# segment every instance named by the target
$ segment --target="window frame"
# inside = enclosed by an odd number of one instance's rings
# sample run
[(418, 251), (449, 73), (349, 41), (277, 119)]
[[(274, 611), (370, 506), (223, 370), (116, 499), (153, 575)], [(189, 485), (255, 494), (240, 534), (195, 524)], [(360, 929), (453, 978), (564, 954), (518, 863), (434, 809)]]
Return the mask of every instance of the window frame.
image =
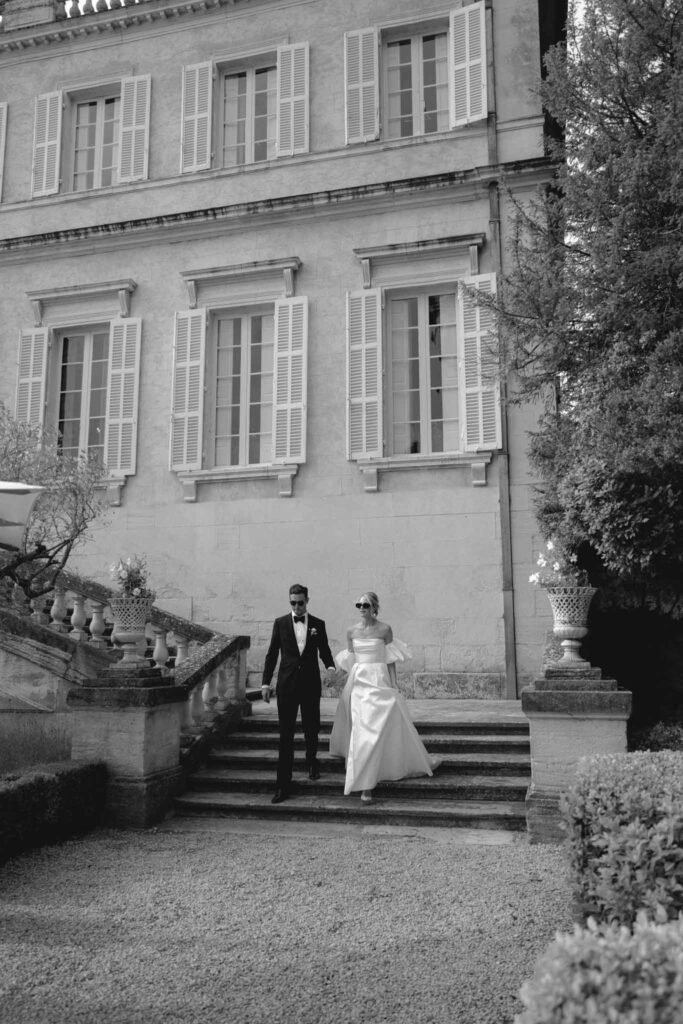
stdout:
[[(138, 75), (94, 84), (88, 87), (68, 88), (36, 96), (35, 106), (31, 197), (37, 198), (60, 194), (88, 194), (147, 179), (149, 175), (150, 112), (151, 108), (151, 75)], [(80, 102), (119, 97), (118, 154), (116, 168), (116, 182), (105, 186), (97, 185), (87, 189), (73, 189), (73, 180), (75, 164), (76, 108)], [(69, 188), (63, 187), (65, 182), (69, 182)]]
[(385, 57), (387, 45), (403, 36), (427, 35), (447, 28), (449, 120), (446, 132), (488, 119), (488, 63), (490, 56), (487, 45), (487, 14), (485, 0), (476, 0), (435, 18), (410, 20), (397, 25), (352, 30), (345, 33), (344, 44), (346, 146), (374, 141), (395, 142), (441, 134), (417, 132), (403, 138), (389, 139), (387, 131), (388, 117), (387, 63)]
[[(175, 323), (169, 468), (177, 474), (184, 488), (184, 501), (196, 501), (198, 483), (278, 478), (280, 496), (292, 496), (293, 478), (306, 459), (308, 298), (296, 295), (288, 288), (284, 297), (263, 286), (257, 296), (238, 286), (236, 295), (175, 312)], [(272, 447), (271, 462), (214, 467), (207, 451), (206, 387), (211, 359), (207, 338), (212, 318), (228, 315), (235, 310), (261, 312), (271, 308), (274, 314)], [(225, 292), (230, 283), (257, 275), (272, 276), (274, 269), (270, 262), (245, 268), (235, 267), (187, 273), (188, 290), (194, 297), (200, 288), (209, 296), (220, 290)], [(297, 258), (275, 261), (288, 280), (299, 263)]]
[[(217, 404), (215, 392), (210, 396), (207, 391), (204, 407), (204, 422), (203, 433), (206, 448), (203, 468), (209, 470), (226, 470), (246, 468), (254, 466), (272, 465), (274, 441), (272, 417), (270, 432), (271, 459), (265, 461), (253, 462), (249, 461), (251, 399), (250, 390), (253, 352), (252, 339), (253, 318), (271, 316), (273, 325), (271, 387), (273, 391), (275, 350), (275, 316), (274, 303), (259, 305), (248, 305), (208, 311), (205, 378), (213, 388), (217, 380), (218, 340), (218, 325), (220, 321), (239, 318), (243, 322), (248, 320), (247, 344), (241, 360), (240, 373), (239, 428), (239, 446), (240, 458), (238, 463), (216, 463), (215, 453)], [(262, 430), (258, 436), (263, 436)]]
[[(502, 430), (500, 388), (493, 356), (487, 340), (494, 326), (490, 307), (477, 301), (476, 291), (495, 296), (496, 274), (459, 274), (457, 280), (436, 273), (430, 283), (429, 274), (420, 272), (415, 263), (412, 276), (416, 283), (414, 287), (406, 286), (407, 270), (400, 273), (401, 280), (381, 287), (369, 287), (347, 293), (347, 455), (371, 480), (366, 490), (376, 490), (377, 470), (454, 465), (485, 466), (495, 451), (502, 447)], [(386, 354), (390, 343), (387, 334), (387, 296), (420, 292), (449, 291), (453, 287), (456, 291), (456, 348), (458, 364), (459, 449), (450, 451), (390, 455), (384, 439), (390, 423), (387, 408)]]
[(59, 398), (62, 357), (60, 338), (70, 331), (89, 331), (98, 326), (109, 329), (109, 344), (105, 414), (104, 459), (108, 469), (107, 488), (111, 505), (120, 505), (122, 488), (128, 476), (136, 475), (136, 466), (142, 326), (141, 318), (114, 315), (96, 311), (57, 318), (38, 327), (25, 328), (20, 331), (15, 409), (17, 420), (41, 427), (56, 428), (58, 424)]
[[(309, 153), (310, 140), (310, 72), (309, 43), (303, 42), (265, 47), (257, 52), (220, 58), (184, 66), (182, 70), (182, 92), (180, 173), (184, 174), (207, 170), (224, 171), (240, 171), (284, 157)], [(247, 160), (244, 164), (225, 164), (223, 159), (224, 145), (224, 128), (222, 111), (223, 85), (226, 77), (274, 63), (276, 79), (275, 116), (275, 144), (273, 154), (262, 161)]]
[[(380, 94), (381, 118), (381, 134), (386, 141), (393, 141), (430, 135), (450, 130), (450, 123), (430, 133), (424, 130), (425, 110), (418, 111), (424, 99), (424, 56), (422, 50), (416, 55), (415, 43), (419, 42), (421, 48), (427, 35), (444, 36), (444, 56), (446, 64), (446, 75), (444, 84), (447, 100), (446, 117), (449, 122), (449, 75), (448, 71), (449, 39), (449, 31), (448, 20), (444, 18), (433, 24), (426, 25), (422, 23), (408, 26), (404, 29), (387, 30), (381, 33), (380, 40), (381, 89)], [(410, 135), (389, 135), (390, 116), (389, 105), (389, 80), (390, 68), (387, 57), (389, 47), (405, 40), (411, 43), (411, 98), (412, 102), (411, 115), (413, 129)], [(416, 122), (419, 117), (420, 123), (416, 128)]]
[[(458, 408), (458, 435), (462, 434), (460, 425), (463, 404), (460, 392), (460, 370), (461, 354), (458, 342), (457, 283), (439, 284), (391, 289), (387, 288), (383, 296), (383, 338), (387, 340), (383, 347), (383, 368), (386, 398), (383, 413), (384, 417), (386, 454), (388, 458), (405, 457), (409, 455), (422, 456), (460, 454), (463, 446), (433, 452), (433, 437), (434, 419), (431, 380), (431, 357), (429, 349), (429, 298), (436, 294), (453, 296), (453, 328), (455, 332), (455, 343), (453, 357), (456, 361), (456, 389)], [(393, 387), (393, 339), (391, 319), (391, 302), (414, 298), (417, 302), (418, 320), (418, 389), (420, 413), (420, 452), (395, 452), (393, 443), (395, 422), (393, 407), (395, 394)]]

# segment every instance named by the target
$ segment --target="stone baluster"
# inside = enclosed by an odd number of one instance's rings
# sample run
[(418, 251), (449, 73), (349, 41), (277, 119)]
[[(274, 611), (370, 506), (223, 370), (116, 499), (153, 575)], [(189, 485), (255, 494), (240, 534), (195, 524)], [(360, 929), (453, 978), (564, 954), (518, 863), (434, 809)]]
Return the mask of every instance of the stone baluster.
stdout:
[(176, 650), (175, 663), (176, 668), (188, 659), (189, 639), (175, 635)]
[(193, 712), (193, 694), (189, 693), (185, 702), (181, 705), (180, 714), (180, 726), (181, 732), (187, 732), (191, 731), (194, 725)]
[(212, 673), (206, 680), (202, 688), (202, 700), (205, 711), (210, 712), (214, 710), (218, 699), (216, 680), (216, 674)]
[(106, 627), (104, 616), (105, 603), (101, 602), (90, 600), (90, 604), (92, 612), (90, 626), (90, 642), (94, 647), (103, 648), (107, 646), (107, 641), (104, 635)]
[(205, 714), (205, 709), (203, 699), (203, 686), (197, 685), (193, 690), (190, 696), (190, 716), (192, 725), (199, 724), (204, 720)]
[(84, 15), (93, 13), (94, 9), (92, 0), (85, 0), (82, 9), (82, 13)]
[(152, 624), (152, 628), (155, 638), (155, 642), (152, 657), (155, 665), (164, 672), (167, 671), (166, 667), (169, 656), (169, 652), (167, 644), (165, 627), (161, 626), (156, 626)]
[(87, 640), (87, 633), (85, 629), (87, 618), (85, 610), (85, 599), (82, 595), (74, 594), (73, 599), (74, 608), (70, 620), (72, 628), (70, 634), (71, 638), (77, 642), (83, 642)]
[(51, 622), (49, 627), (57, 632), (67, 632), (67, 627), (64, 621), (67, 613), (66, 592), (64, 588), (59, 587), (55, 587), (54, 594), (54, 599), (50, 610)]
[(212, 675), (215, 677), (216, 709), (219, 711), (224, 711), (228, 703), (229, 679), (229, 672), (233, 659), (225, 665), (219, 666)]

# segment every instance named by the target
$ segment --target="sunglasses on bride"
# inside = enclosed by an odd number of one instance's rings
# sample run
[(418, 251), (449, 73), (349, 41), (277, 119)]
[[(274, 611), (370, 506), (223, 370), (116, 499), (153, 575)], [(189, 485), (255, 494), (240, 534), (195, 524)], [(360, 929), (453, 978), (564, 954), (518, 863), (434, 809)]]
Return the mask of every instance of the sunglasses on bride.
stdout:
[(371, 604), (366, 602), (357, 602), (355, 605), (356, 608), (366, 610), (371, 608)]

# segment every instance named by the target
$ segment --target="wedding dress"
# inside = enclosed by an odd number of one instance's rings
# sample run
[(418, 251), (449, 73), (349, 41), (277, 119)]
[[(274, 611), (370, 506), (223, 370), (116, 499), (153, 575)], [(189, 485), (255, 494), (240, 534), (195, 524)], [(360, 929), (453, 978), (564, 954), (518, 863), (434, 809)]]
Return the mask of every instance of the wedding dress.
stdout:
[(379, 781), (431, 774), (441, 760), (428, 754), (411, 719), (405, 699), (392, 687), (387, 665), (410, 656), (407, 646), (397, 639), (386, 645), (382, 638), (353, 638), (353, 653), (347, 650), (337, 653), (335, 660), (339, 667), (349, 672), (348, 679), (340, 696), (330, 739), (330, 754), (346, 758), (345, 795), (357, 790), (372, 790)]

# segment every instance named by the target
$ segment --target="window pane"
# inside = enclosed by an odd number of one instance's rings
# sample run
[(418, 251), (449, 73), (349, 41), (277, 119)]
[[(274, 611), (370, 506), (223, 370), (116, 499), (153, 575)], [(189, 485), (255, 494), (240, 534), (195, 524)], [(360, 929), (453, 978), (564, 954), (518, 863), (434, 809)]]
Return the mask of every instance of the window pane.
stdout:
[(423, 123), (422, 129), (426, 134), (447, 129), (449, 125), (448, 119), (447, 50), (446, 34), (425, 36), (422, 41), (422, 63), (423, 93), (422, 97)]
[(250, 317), (251, 349), (250, 347), (251, 361), (249, 387), (249, 425), (248, 460), (251, 465), (270, 461), (271, 457), (272, 385), (272, 376), (274, 317), (270, 315)]
[(224, 131), (223, 166), (236, 166), (243, 165), (246, 161), (247, 78), (245, 72), (228, 76), (224, 80), (223, 121)]
[(99, 331), (68, 335), (62, 339), (62, 352), (58, 417), (58, 428), (62, 450), (74, 456), (87, 449), (103, 452), (106, 415), (109, 337), (108, 332)]
[(240, 318), (220, 318), (217, 323), (217, 339), (214, 432), (214, 462), (216, 466), (238, 464), (239, 457), (240, 403), (240, 380), (242, 356), (242, 326)]
[(252, 68), (225, 76), (223, 88), (223, 166), (239, 166), (272, 158), (275, 154), (277, 115), (276, 111), (277, 89), (276, 67)]
[(413, 112), (414, 106), (412, 60), (412, 41), (410, 39), (388, 43), (385, 56), (387, 67), (387, 95), (386, 99), (387, 115), (387, 132), (388, 138), (410, 137), (413, 133)]
[(120, 100), (118, 96), (97, 99), (76, 104), (74, 111), (75, 128), (73, 189), (77, 191), (116, 184), (119, 138), (119, 120)]
[(431, 438), (431, 452), (457, 450), (458, 418), (457, 366), (455, 316), (455, 293), (428, 296), (429, 364)]

